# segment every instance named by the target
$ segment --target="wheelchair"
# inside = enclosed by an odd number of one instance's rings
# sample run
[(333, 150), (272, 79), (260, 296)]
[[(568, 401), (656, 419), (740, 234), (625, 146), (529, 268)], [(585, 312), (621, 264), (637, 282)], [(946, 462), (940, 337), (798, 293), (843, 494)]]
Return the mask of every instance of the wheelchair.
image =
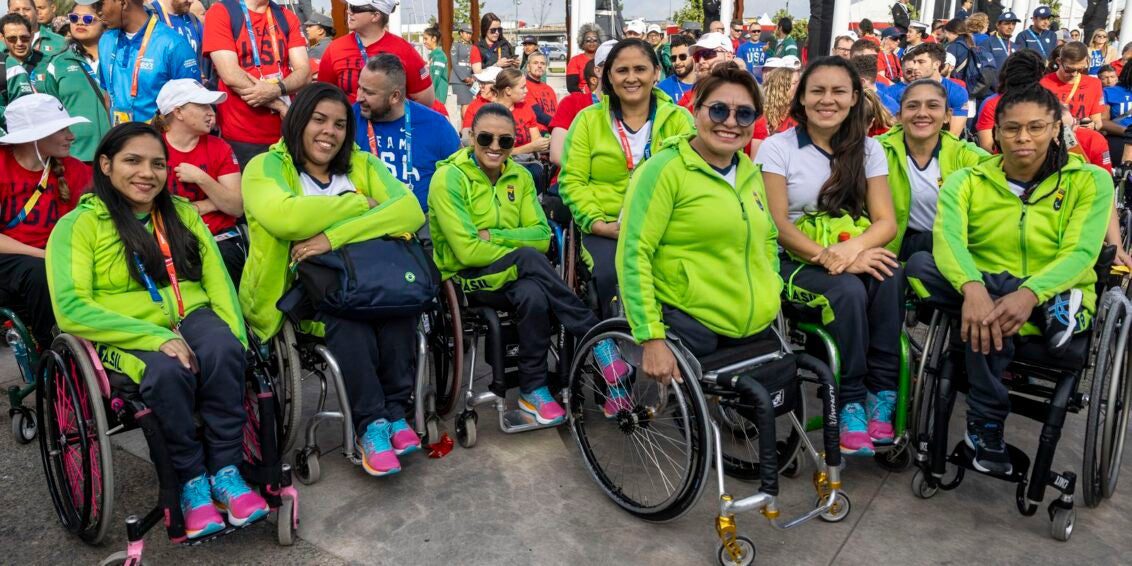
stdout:
[(39, 347), (26, 326), (14, 309), (0, 307), (0, 321), (2, 325), (6, 344), (12, 351), (23, 382), (22, 386), (12, 386), (8, 388), (9, 414), (11, 421), (11, 432), (18, 444), (28, 444), (35, 439), (37, 431), (37, 414), (35, 409), (23, 405), (24, 400), (36, 391), (34, 368), (39, 365)]
[[(1106, 245), (1096, 266), (1098, 303), (1092, 330), (1074, 337), (1065, 355), (1051, 356), (1042, 337), (1015, 337), (1016, 354), (1003, 379), (1010, 392), (1011, 412), (1043, 423), (1034, 462), (1018, 447), (1007, 445), (1013, 467), (1011, 474), (985, 474), (1016, 485), (1016, 507), (1023, 516), (1034, 516), (1049, 487), (1060, 493), (1047, 507), (1052, 538), (1062, 541), (1070, 539), (1075, 521), (1074, 499), (1079, 477), (1072, 471), (1058, 472), (1050, 469), (1067, 413), (1087, 411), (1084, 455), (1080, 481), (1086, 505), (1093, 508), (1115, 492), (1129, 419), (1128, 404), (1132, 398), (1132, 381), (1129, 377), (1129, 326), (1132, 321), (1132, 302), (1129, 297), (1127, 269), (1110, 270), (1115, 249)], [(917, 469), (912, 479), (912, 491), (918, 498), (927, 499), (960, 486), (967, 471), (973, 471), (973, 452), (962, 439), (948, 452), (948, 426), (957, 391), (965, 391), (964, 345), (959, 339), (959, 313), (936, 308), (932, 315), (914, 394), (915, 462)]]
[[(796, 351), (783, 339), (786, 330), (781, 318), (774, 327), (774, 337), (720, 350), (698, 360), (677, 339), (667, 339), (684, 381), (663, 385), (639, 374), (643, 349), (633, 338), (625, 318), (604, 320), (583, 338), (570, 367), (567, 411), (570, 429), (590, 474), (605, 494), (624, 510), (645, 520), (659, 522), (678, 519), (695, 505), (702, 494), (714, 463), (719, 496), (715, 527), (721, 543), (718, 552), (719, 564), (753, 564), (756, 548), (750, 538), (737, 535), (735, 513), (759, 510), (776, 528), (788, 529), (818, 517), (830, 523), (844, 520), (850, 512), (850, 500), (842, 489), (836, 388), (832, 374), (824, 363), (804, 352)], [(777, 500), (779, 472), (800, 445), (814, 462), (813, 484), (816, 492), (814, 508), (794, 518), (783, 520)], [(633, 406), (607, 418), (602, 407), (608, 390), (591, 350), (603, 339), (613, 339), (633, 371), (623, 382)], [(817, 383), (822, 404), (823, 443), (821, 453), (805, 434), (802, 382)], [(725, 487), (725, 475), (741, 479), (761, 479), (759, 493), (736, 499)], [(788, 418), (787, 440), (778, 439), (775, 417)]]
[[(249, 526), (231, 527), (202, 539), (188, 540), (179, 501), (181, 486), (171, 462), (156, 416), (142, 401), (137, 384), (127, 376), (105, 370), (93, 343), (69, 334), (59, 334), (43, 354), (35, 375), (40, 393), (37, 397), (38, 431), (43, 467), (54, 507), (62, 525), (86, 543), (98, 546), (104, 539), (114, 515), (115, 484), (111, 436), (138, 428), (142, 429), (158, 478), (158, 500), (154, 508), (141, 517), (131, 514), (126, 519), (128, 549), (109, 556), (102, 564), (141, 564), (146, 533), (161, 522), (172, 542), (189, 546), (204, 543)], [(299, 522), (297, 490), (291, 485), (290, 467), (280, 461), (279, 399), (273, 395), (270, 379), (261, 371), (258, 363), (249, 363), (244, 404), (249, 417), (244, 429), (242, 475), (258, 489), (276, 515), (278, 544), (291, 546)]]

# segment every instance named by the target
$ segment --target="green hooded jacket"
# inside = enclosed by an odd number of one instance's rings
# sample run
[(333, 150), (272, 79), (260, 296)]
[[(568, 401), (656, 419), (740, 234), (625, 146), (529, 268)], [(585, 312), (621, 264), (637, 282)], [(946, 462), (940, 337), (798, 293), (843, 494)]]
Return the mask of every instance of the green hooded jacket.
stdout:
[[(888, 181), (892, 196), (897, 224), (897, 233), (895, 238), (885, 247), (894, 253), (899, 254), (903, 238), (909, 222), (912, 196), (908, 171), (907, 152), (902, 125), (897, 124), (886, 133), (876, 138), (884, 149), (887, 160), (889, 172)], [(960, 169), (976, 165), (991, 155), (973, 143), (961, 140), (949, 132), (942, 131), (940, 135), (940, 143), (938, 155), (941, 182)]]
[[(961, 170), (949, 177), (940, 194), (937, 215), (933, 230), (933, 253), (939, 269), (957, 291), (967, 282), (982, 281), (982, 273), (1007, 273), (1026, 280), (1021, 286), (1034, 292), (1040, 304), (1074, 287), (1084, 293), (1083, 307), (1089, 312), (1094, 312), (1096, 275), (1093, 268), (1105, 238), (1114, 198), (1112, 177), (1101, 168), (1087, 164), (1077, 155), (1071, 153), (1067, 165), (1035, 186), (1025, 202), (1009, 190), (1002, 166), (1002, 155), (992, 157), (973, 167)], [(922, 297), (927, 293), (914, 279), (909, 284)]]
[[(168, 309), (175, 309), (176, 301), (171, 284), (158, 290), (164, 299), (161, 305), (154, 302), (145, 287), (130, 276), (124, 246), (104, 201), (89, 193), (81, 197), (77, 208), (64, 216), (53, 230), (46, 247), (46, 269), (54, 313), (60, 330), (93, 341), (106, 368), (129, 376), (139, 383), (144, 372), (144, 362), (123, 350), (157, 351), (163, 343), (179, 337), (170, 327)], [(200, 245), (202, 265), (201, 281), (180, 280), (179, 285), (186, 315), (204, 307), (211, 308), (228, 326), (241, 343), (247, 344), (246, 330), (234, 289), (214, 239), (194, 207), (185, 199), (174, 197), (178, 217), (195, 235)], [(147, 229), (152, 230), (152, 223), (147, 223)]]
[[(464, 269), (487, 267), (519, 247), (532, 247), (543, 253), (548, 250), (551, 232), (538, 198), (532, 176), (526, 168), (508, 159), (497, 182), (493, 184), (474, 160), (472, 148), (461, 150), (439, 163), (431, 182), (428, 199), (430, 232), (434, 245), (433, 257), (443, 279), (449, 279)], [(516, 279), (515, 269), (511, 269), (475, 280), (474, 290), (494, 290)], [(486, 241), (478, 237), (479, 230), (487, 230), (491, 236)]]
[[(579, 113), (572, 124), (565, 139), (562, 157), (562, 168), (559, 178), (559, 192), (581, 230), (589, 234), (594, 221), (614, 222), (619, 217), (630, 176), (626, 163), (626, 156), (614, 128), (608, 96), (603, 95), (600, 103), (588, 107)], [(653, 92), (657, 102), (652, 139), (653, 147), (658, 147), (670, 137), (694, 131), (694, 123), (688, 111), (678, 106), (663, 92), (654, 88)]]
[(85, 70), (83, 58), (71, 48), (56, 56), (47, 64), (44, 85), (41, 91), (59, 99), (72, 117), (83, 117), (88, 119), (89, 123), (77, 124), (69, 127), (75, 138), (71, 150), (71, 155), (83, 162), (91, 162), (98, 143), (111, 127), (111, 121), (106, 104), (105, 93)]
[(778, 314), (783, 283), (779, 273), (777, 230), (767, 208), (760, 167), (743, 155), (739, 156), (734, 188), (696, 153), (688, 143), (694, 133), (665, 140), (660, 151), (636, 173), (626, 195), (625, 214), (617, 250), (617, 273), (626, 314), (635, 339), (642, 341), (665, 338), (666, 330), (662, 320), (661, 304), (678, 308), (718, 334), (736, 338), (747, 337), (766, 329)]
[[(240, 304), (255, 335), (262, 340), (270, 339), (282, 327), (283, 315), (275, 306), (294, 281), (296, 275), (289, 269), (291, 244), (325, 233), (334, 250), (347, 244), (388, 236), (405, 236), (413, 234), (423, 225), (424, 216), (419, 203), (407, 187), (394, 178), (380, 159), (353, 146), (348, 177), (358, 192), (332, 196), (311, 196), (303, 194), (298, 171), (284, 142), (279, 141), (266, 152), (253, 158), (245, 168), (242, 178), (242, 196), (250, 234), (249, 254), (242, 273), (239, 294)], [(370, 209), (367, 197), (374, 199), (379, 205)]]

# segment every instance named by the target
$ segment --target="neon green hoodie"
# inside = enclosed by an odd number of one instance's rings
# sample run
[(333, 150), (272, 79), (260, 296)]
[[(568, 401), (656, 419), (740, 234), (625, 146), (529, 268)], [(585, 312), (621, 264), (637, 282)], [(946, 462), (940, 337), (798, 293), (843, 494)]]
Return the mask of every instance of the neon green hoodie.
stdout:
[[(508, 158), (497, 182), (493, 184), (474, 160), (472, 148), (461, 150), (439, 163), (431, 182), (428, 199), (430, 232), (434, 245), (434, 259), (443, 279), (449, 279), (463, 269), (486, 267), (518, 248), (528, 246), (545, 253), (549, 246), (550, 229), (538, 199), (531, 173), (525, 168)], [(516, 278), (515, 269), (510, 269), (499, 274), (476, 280), (475, 290), (494, 290)], [(479, 230), (488, 230), (490, 238), (484, 241), (478, 235)]]
[[(559, 192), (582, 231), (588, 234), (594, 221), (614, 222), (619, 217), (629, 180), (626, 156), (614, 128), (608, 96), (603, 95), (601, 103), (588, 107), (578, 114), (571, 126), (565, 140), (562, 158), (562, 170), (559, 176)], [(692, 132), (694, 128), (692, 117), (685, 109), (674, 104), (666, 94), (654, 88), (657, 104), (653, 127), (652, 141), (654, 149), (669, 137)]]
[[(1111, 176), (1099, 167), (1087, 164), (1078, 155), (1070, 154), (1069, 161), (1060, 173), (1049, 176), (1034, 188), (1026, 203), (1009, 191), (1002, 167), (1002, 155), (993, 157), (976, 166), (961, 170), (949, 177), (940, 194), (937, 215), (933, 230), (934, 257), (941, 272), (958, 291), (967, 282), (982, 281), (982, 273), (1007, 273), (1026, 280), (1022, 287), (1032, 290), (1041, 304), (1072, 288), (1079, 288), (1084, 294), (1083, 306), (1091, 313), (1095, 307), (1095, 273), (1093, 268), (1104, 240), (1111, 212), (1114, 190)], [(910, 281), (911, 286), (922, 294), (915, 281)]]
[[(407, 188), (393, 177), (379, 158), (353, 147), (349, 177), (358, 192), (332, 196), (310, 196), (303, 194), (297, 169), (284, 143), (280, 141), (248, 163), (242, 176), (242, 193), (251, 242), (247, 261), (242, 272), (239, 300), (246, 317), (256, 336), (266, 341), (281, 329), (283, 316), (275, 305), (296, 278), (289, 269), (291, 244), (325, 233), (333, 250), (352, 243), (389, 235), (400, 236), (413, 234), (423, 225), (424, 216), (418, 201)], [(377, 200), (378, 206), (369, 209), (367, 197)]]
[(783, 283), (779, 274), (777, 231), (768, 211), (760, 167), (740, 154), (734, 188), (704, 161), (688, 144), (694, 133), (665, 140), (663, 148), (635, 175), (627, 193), (623, 226), (617, 249), (617, 273), (625, 309), (635, 339), (642, 341), (666, 337), (661, 311), (661, 303), (683, 310), (717, 334), (738, 338), (756, 334), (772, 323), (779, 311)]
[[(888, 182), (892, 195), (897, 224), (897, 236), (885, 247), (894, 253), (899, 254), (903, 238), (909, 221), (912, 195), (908, 171), (907, 150), (904, 140), (904, 132), (901, 124), (897, 124), (886, 133), (877, 138), (885, 152), (889, 171)], [(940, 169), (940, 179), (945, 180), (960, 169), (976, 165), (991, 155), (973, 143), (961, 140), (949, 132), (942, 131), (940, 135), (941, 143), (939, 147), (938, 158)]]
[[(46, 250), (46, 267), (53, 308), (60, 330), (95, 342), (100, 356), (107, 369), (123, 373), (140, 383), (145, 367), (141, 360), (122, 350), (157, 351), (164, 342), (178, 338), (170, 327), (167, 311), (152, 300), (146, 288), (130, 276), (124, 246), (104, 201), (89, 193), (82, 196), (76, 209), (61, 218), (50, 236)], [(174, 196), (178, 217), (194, 234), (200, 244), (202, 264), (201, 281), (178, 280), (186, 315), (208, 306), (227, 324), (237, 338), (246, 345), (247, 341), (243, 318), (237, 305), (236, 294), (213, 237), (197, 212), (187, 200)], [(160, 289), (166, 309), (177, 303), (170, 284)]]

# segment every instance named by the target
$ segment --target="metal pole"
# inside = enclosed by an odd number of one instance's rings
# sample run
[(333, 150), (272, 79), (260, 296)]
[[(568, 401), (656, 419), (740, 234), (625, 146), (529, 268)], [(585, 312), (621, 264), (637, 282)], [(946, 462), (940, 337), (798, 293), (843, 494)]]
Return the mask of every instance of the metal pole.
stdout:
[(1120, 44), (1121, 48), (1132, 40), (1132, 13), (1132, 0), (1125, 0), (1124, 4), (1124, 8), (1122, 13), (1120, 33)]
[[(833, 13), (831, 22), (829, 22), (831, 38), (849, 29), (849, 11), (851, 0), (835, 0)], [(811, 53), (811, 57), (822, 55)], [(824, 46), (825, 50), (831, 46)]]

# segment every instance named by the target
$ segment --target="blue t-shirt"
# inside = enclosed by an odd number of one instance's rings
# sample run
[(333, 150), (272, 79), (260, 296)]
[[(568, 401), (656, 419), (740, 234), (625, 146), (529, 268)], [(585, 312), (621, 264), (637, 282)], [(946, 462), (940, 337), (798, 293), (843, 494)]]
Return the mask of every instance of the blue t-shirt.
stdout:
[(1132, 90), (1131, 90), (1118, 85), (1104, 88), (1104, 103), (1109, 106), (1110, 119), (1114, 122), (1126, 128), (1132, 125)]
[[(110, 94), (114, 121), (150, 121), (157, 112), (156, 98), (162, 86), (170, 80), (186, 78), (200, 80), (201, 76), (197, 56), (190, 45), (174, 30), (159, 20), (155, 23), (148, 45), (141, 59), (135, 96), (131, 91), (135, 65), (148, 23), (137, 32), (131, 40), (122, 29), (107, 29), (99, 41), (100, 58), (98, 72), (99, 84)], [(151, 20), (158, 18), (151, 15)]]
[(884, 85), (877, 85), (877, 94), (880, 101), (885, 108), (894, 116), (899, 115), (900, 109), (900, 104), (898, 99), (893, 98), (883, 86)]
[[(947, 103), (954, 116), (968, 116), (967, 107), (969, 96), (967, 90), (958, 84), (944, 77), (941, 82), (948, 94)], [(878, 90), (886, 94), (895, 101), (896, 101), (898, 104), (907, 85), (903, 83), (894, 83), (882, 91), (878, 84)]]
[[(387, 122), (372, 122), (374, 138), (372, 147), (369, 138), (369, 127), (371, 122), (362, 116), (359, 102), (354, 104), (354, 112), (357, 122), (356, 142), (363, 151), (370, 151), (379, 157), (393, 176), (410, 187), (423, 208), (427, 212), (427, 200), (430, 183), (438, 162), (447, 158), (460, 149), (460, 141), (457, 132), (444, 116), (424, 106), (412, 101), (406, 101), (406, 114), (410, 118), (411, 148), (406, 133), (406, 116)], [(412, 163), (407, 162), (410, 151)]]
[(762, 75), (761, 71), (766, 59), (766, 48), (767, 44), (762, 42), (745, 42), (739, 46), (736, 56), (746, 64), (748, 71), (755, 75), (760, 81)]
[(1101, 67), (1105, 65), (1105, 50), (1088, 50), (1088, 63), (1089, 65), (1088, 74), (1093, 75), (1097, 75)]
[(1035, 32), (1031, 26), (1018, 34), (1015, 41), (1015, 47), (1034, 50), (1040, 54), (1042, 58), (1048, 60), (1053, 50), (1057, 45), (1056, 33), (1051, 30), (1046, 30), (1040, 33)]
[(677, 76), (674, 74), (669, 76), (656, 85), (657, 87), (670, 97), (674, 103), (678, 103), (683, 98), (684, 94), (693, 89), (694, 83), (690, 84), (681, 82)]
[(159, 19), (171, 27), (188, 42), (199, 58), (201, 51), (203, 32), (203, 28), (202, 24), (195, 16), (190, 13), (181, 15), (173, 14), (166, 14), (159, 1), (155, 0), (149, 6), (152, 12), (156, 14)]

